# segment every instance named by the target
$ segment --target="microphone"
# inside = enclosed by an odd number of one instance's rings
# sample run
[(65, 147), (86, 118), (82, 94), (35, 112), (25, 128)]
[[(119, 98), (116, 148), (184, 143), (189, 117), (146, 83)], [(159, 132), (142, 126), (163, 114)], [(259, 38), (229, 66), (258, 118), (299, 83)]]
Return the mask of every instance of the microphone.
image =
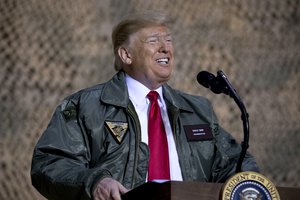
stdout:
[(223, 93), (233, 98), (235, 102), (238, 106), (242, 114), (241, 118), (243, 122), (244, 138), (244, 140), (241, 145), (242, 149), (239, 157), (238, 160), (236, 168), (236, 172), (241, 172), (242, 168), (242, 164), (249, 146), (249, 132), (250, 134), (249, 127), (249, 116), (245, 107), (241, 99), (232, 85), (229, 81), (226, 76), (222, 71), (218, 71), (216, 76), (206, 71), (202, 71), (198, 73), (197, 77), (197, 81), (203, 86), (210, 89), (213, 92), (217, 94)]
[(205, 87), (210, 89), (210, 90), (216, 94), (218, 94), (223, 93), (228, 94), (228, 88), (226, 84), (224, 84), (224, 81), (220, 73), (218, 73), (217, 77), (210, 73), (206, 71), (202, 71), (198, 73), (197, 78), (198, 83)]

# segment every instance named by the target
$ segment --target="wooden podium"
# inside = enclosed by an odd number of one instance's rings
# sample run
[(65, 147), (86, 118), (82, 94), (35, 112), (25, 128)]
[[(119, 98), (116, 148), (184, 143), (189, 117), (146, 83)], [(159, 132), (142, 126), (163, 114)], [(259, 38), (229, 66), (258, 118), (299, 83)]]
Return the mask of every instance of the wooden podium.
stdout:
[[(173, 181), (170, 181), (162, 183), (149, 182), (142, 185), (130, 191), (122, 196), (122, 200), (220, 200), (221, 192), (223, 184), (219, 183), (211, 183), (193, 182), (183, 181), (185, 182)], [(281, 200), (293, 200), (300, 199), (300, 188), (277, 187)]]

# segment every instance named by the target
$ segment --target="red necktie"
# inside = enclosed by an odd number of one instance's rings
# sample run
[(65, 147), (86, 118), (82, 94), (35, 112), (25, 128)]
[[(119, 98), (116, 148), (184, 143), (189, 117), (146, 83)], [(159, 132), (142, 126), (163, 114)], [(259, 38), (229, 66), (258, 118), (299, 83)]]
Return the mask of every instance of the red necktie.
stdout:
[(161, 115), (160, 108), (157, 100), (159, 95), (156, 91), (150, 91), (147, 96), (149, 99), (151, 104), (150, 107), (148, 119), (148, 143), (150, 151), (150, 156), (148, 170), (148, 181), (157, 180), (157, 179), (164, 180), (170, 180), (169, 161), (168, 144), (165, 130)]

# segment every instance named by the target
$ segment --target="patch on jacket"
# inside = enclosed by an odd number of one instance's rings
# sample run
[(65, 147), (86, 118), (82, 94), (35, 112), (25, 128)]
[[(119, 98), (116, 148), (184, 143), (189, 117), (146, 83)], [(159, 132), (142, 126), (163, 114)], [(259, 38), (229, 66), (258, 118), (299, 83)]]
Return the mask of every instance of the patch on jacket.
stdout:
[(212, 132), (208, 124), (200, 124), (198, 125), (185, 125), (184, 128), (188, 141), (199, 141), (212, 140), (213, 138)]
[(128, 123), (122, 122), (111, 122), (107, 121), (105, 122), (111, 133), (116, 141), (120, 144), (122, 141), (128, 128)]
[(76, 118), (76, 112), (75, 108), (71, 108), (67, 109), (63, 111), (62, 112), (63, 115), (66, 121), (67, 122), (71, 120), (77, 119)]

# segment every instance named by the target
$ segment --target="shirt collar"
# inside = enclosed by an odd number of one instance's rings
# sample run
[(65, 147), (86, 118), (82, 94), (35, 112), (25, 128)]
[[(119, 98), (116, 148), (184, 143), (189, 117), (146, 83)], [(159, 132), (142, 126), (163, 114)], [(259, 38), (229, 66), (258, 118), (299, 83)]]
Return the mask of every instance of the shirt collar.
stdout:
[[(148, 103), (148, 99), (146, 98), (147, 94), (152, 90), (150, 90), (145, 86), (141, 83), (134, 79), (130, 76), (127, 74), (126, 73), (125, 78), (128, 90), (130, 100), (136, 105), (139, 106), (139, 105), (143, 105), (146, 103)], [(164, 104), (162, 98), (162, 87), (157, 88), (159, 89), (154, 90), (159, 93), (159, 103)]]

